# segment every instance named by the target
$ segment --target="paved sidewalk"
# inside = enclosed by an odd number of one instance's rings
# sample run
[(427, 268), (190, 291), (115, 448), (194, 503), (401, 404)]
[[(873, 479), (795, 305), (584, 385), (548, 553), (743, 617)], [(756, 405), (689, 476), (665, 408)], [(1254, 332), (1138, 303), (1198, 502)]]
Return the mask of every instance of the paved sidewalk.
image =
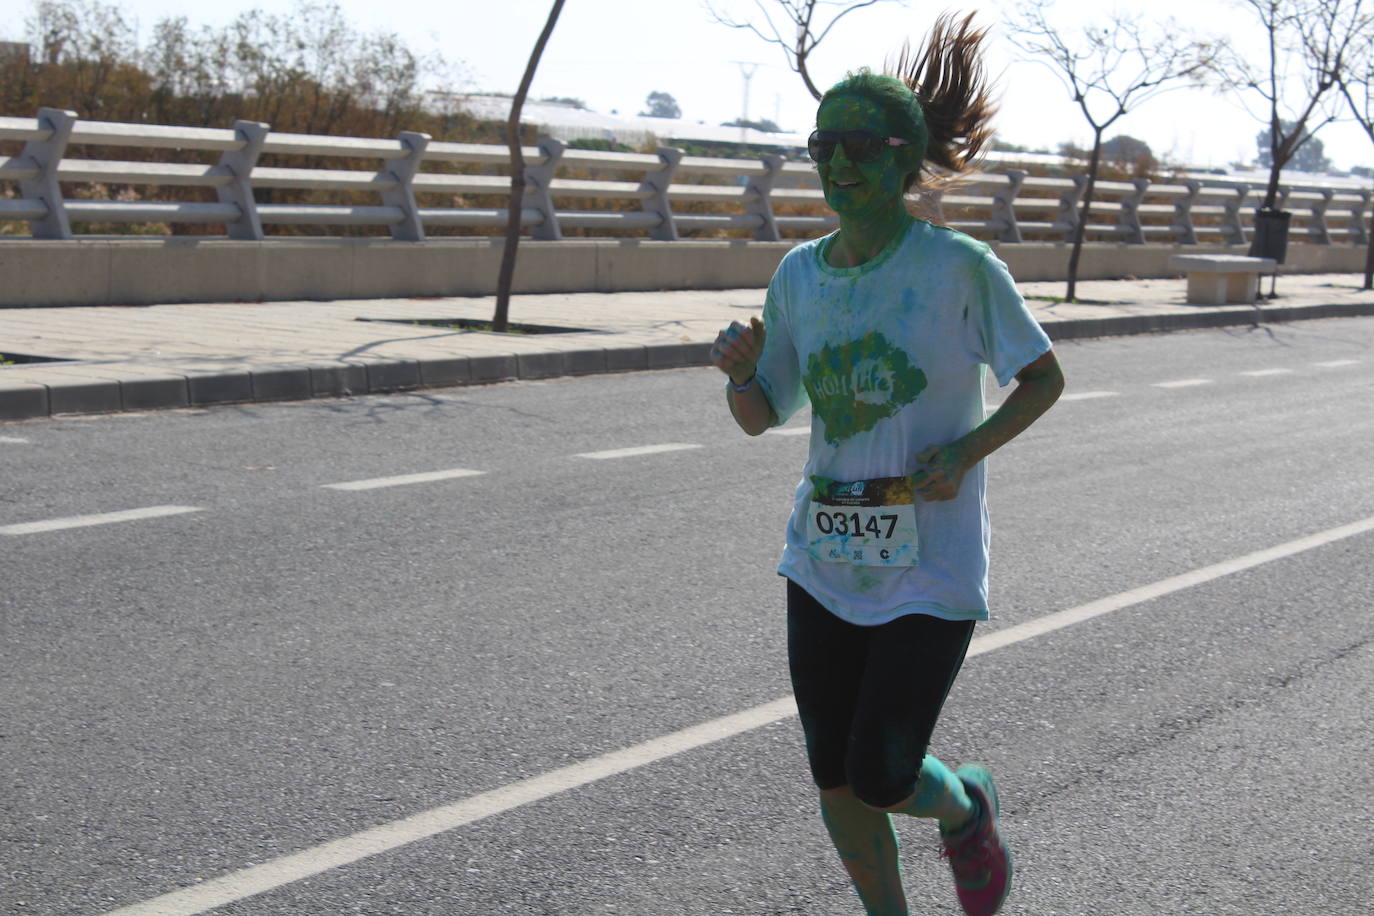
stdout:
[[(524, 295), (512, 299), (513, 322), (576, 329), (565, 333), (498, 335), (413, 322), (441, 319), (491, 319), (493, 297), (93, 307), (0, 309), (0, 354), (19, 355), (16, 364), (0, 366), (0, 421), (60, 414), (137, 410), (234, 402), (289, 400), (584, 374), (705, 365), (710, 344), (720, 326), (761, 311), (764, 289)], [(1068, 305), (1052, 301), (1065, 290), (1061, 281), (1020, 284), (1037, 318), (1055, 340), (1353, 315), (1374, 315), (1374, 291), (1364, 291), (1360, 274), (1281, 276), (1278, 283), (1279, 298), (1254, 306), (1193, 306), (1184, 302), (1185, 280), (1087, 281), (1079, 284), (1080, 304)], [(32, 356), (61, 361), (27, 362)]]

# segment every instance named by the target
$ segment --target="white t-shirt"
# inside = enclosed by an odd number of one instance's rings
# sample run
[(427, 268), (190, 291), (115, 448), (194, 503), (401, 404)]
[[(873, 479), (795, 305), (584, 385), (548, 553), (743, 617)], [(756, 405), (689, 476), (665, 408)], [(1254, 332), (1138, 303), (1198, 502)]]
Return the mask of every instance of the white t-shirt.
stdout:
[[(833, 492), (862, 493), (852, 482), (868, 481), (868, 492), (899, 492), (903, 482), (878, 479), (907, 477), (917, 470), (916, 455), (928, 447), (949, 444), (984, 420), (983, 365), (990, 366), (1001, 386), (1050, 348), (1050, 342), (1029, 312), (1006, 267), (985, 244), (954, 231), (916, 220), (877, 256), (855, 268), (830, 267), (821, 256), (833, 235), (799, 245), (785, 256), (769, 286), (764, 312), (766, 340), (756, 377), (782, 423), (810, 400), (812, 412), (809, 455), (796, 494), (779, 573), (797, 582), (835, 615), (858, 625), (876, 625), (913, 612), (954, 620), (986, 620), (989, 531), (984, 461), (968, 471), (954, 501), (915, 501), (915, 544), (898, 544), (911, 504), (863, 515), (834, 501)], [(914, 551), (884, 550), (905, 557), (894, 565), (863, 565), (850, 556), (835, 561), (834, 543), (914, 547)], [(868, 541), (842, 540), (836, 532), (851, 525), (875, 537)], [(828, 506), (813, 499), (815, 486), (830, 487)]]

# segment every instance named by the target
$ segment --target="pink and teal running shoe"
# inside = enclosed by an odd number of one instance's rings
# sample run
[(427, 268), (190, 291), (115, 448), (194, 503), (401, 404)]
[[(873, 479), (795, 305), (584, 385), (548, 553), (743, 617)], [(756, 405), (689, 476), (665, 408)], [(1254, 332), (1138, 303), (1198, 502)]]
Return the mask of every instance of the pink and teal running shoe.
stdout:
[(994, 916), (1010, 892), (1013, 868), (1009, 847), (999, 836), (997, 828), (998, 797), (992, 776), (986, 768), (975, 764), (964, 764), (955, 771), (978, 809), (969, 823), (952, 833), (940, 832), (944, 848), (942, 857), (947, 858), (954, 875), (957, 896), (967, 916)]

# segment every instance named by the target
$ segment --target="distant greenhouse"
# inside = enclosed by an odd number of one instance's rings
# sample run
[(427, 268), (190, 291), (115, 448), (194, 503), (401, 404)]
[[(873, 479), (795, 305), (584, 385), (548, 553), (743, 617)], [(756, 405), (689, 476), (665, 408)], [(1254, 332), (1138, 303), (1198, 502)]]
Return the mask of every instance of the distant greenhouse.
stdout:
[[(720, 126), (692, 120), (600, 113), (568, 102), (526, 100), (522, 110), (522, 122), (537, 127), (540, 133), (565, 142), (592, 139), (625, 145), (638, 149), (652, 142), (665, 144), (682, 143), (727, 144), (754, 148), (760, 151), (779, 150), (799, 155), (805, 148), (807, 135), (789, 132), (771, 133), (749, 128)], [(426, 99), (433, 110), (453, 107), (482, 120), (504, 121), (509, 117), (511, 97), (476, 94), (430, 93)]]
[[(777, 152), (795, 160), (804, 160), (808, 132), (766, 132), (751, 128), (717, 125), (692, 120), (601, 113), (569, 102), (527, 100), (522, 110), (522, 122), (537, 128), (540, 134), (570, 143), (576, 140), (599, 140), (638, 149), (652, 143), (713, 148), (723, 153), (752, 154)], [(456, 109), (479, 119), (504, 122), (509, 116), (511, 98), (507, 96), (432, 92), (427, 95), (427, 106), (436, 111)], [(1052, 169), (1061, 167), (1070, 162), (1060, 156), (1048, 154), (989, 152), (984, 157), (989, 164), (999, 166), (1036, 165)]]

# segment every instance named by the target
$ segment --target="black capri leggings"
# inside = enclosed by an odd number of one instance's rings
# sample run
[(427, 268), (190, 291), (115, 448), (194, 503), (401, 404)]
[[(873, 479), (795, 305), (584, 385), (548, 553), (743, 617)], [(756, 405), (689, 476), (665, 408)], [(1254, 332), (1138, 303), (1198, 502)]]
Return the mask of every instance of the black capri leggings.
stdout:
[(933, 730), (946, 697), (966, 655), (974, 627), (974, 621), (950, 621), (923, 614), (910, 614), (871, 628), (850, 624), (831, 613), (798, 584), (788, 579), (788, 651), (792, 683), (804, 732), (811, 772), (820, 790), (848, 785), (859, 799), (874, 807), (890, 807), (913, 794)]

